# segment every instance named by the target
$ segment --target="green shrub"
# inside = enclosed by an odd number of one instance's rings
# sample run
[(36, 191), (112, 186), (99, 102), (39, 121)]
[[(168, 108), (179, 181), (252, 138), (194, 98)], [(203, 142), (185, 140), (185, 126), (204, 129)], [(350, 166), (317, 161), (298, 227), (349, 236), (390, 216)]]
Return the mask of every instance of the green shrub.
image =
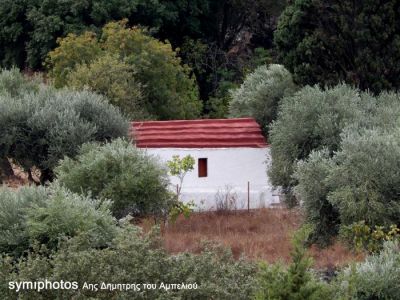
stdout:
[[(55, 81), (57, 87), (66, 86), (69, 74), (75, 70), (79, 70), (79, 74), (69, 76), (83, 76), (82, 72), (94, 72), (100, 69), (104, 71), (104, 75), (96, 79), (97, 83), (102, 85), (102, 92), (106, 91), (113, 97), (125, 95), (118, 87), (118, 92), (113, 85), (117, 82), (125, 87), (127, 83), (122, 83), (121, 74), (117, 77), (114, 72), (116, 68), (122, 68), (126, 70), (127, 66), (136, 72), (126, 72), (128, 82), (135, 82), (135, 86), (139, 83), (143, 89), (143, 105), (142, 110), (159, 119), (189, 119), (198, 117), (202, 108), (195, 79), (191, 77), (191, 71), (187, 66), (183, 65), (169, 43), (164, 43), (150, 36), (142, 29), (135, 27), (131, 28), (127, 27), (127, 20), (116, 22), (110, 22), (103, 27), (101, 38), (99, 40), (94, 33), (86, 32), (79, 36), (71, 35), (59, 40), (59, 47), (49, 53), (47, 63), (50, 75)], [(106, 56), (119, 57), (120, 61), (117, 66), (109, 68), (99, 63), (100, 57)], [(95, 78), (95, 74), (89, 73), (89, 78)], [(84, 55), (80, 58), (81, 51)]]
[(27, 230), (26, 217), (26, 212), (36, 204), (42, 206), (47, 197), (46, 189), (41, 187), (36, 188), (30, 187), (22, 187), (17, 191), (5, 188), (0, 188), (0, 253), (6, 253), (17, 256), (29, 248), (29, 235)]
[[(8, 290), (5, 283), (11, 280), (27, 280), (34, 281), (46, 278), (53, 281), (59, 280), (79, 282), (80, 290), (44, 290), (39, 293), (34, 291), (23, 291), (18, 294), (21, 299), (49, 299), (62, 298), (68, 299), (73, 297), (103, 299), (222, 299), (245, 299), (253, 293), (255, 267), (250, 263), (242, 261), (235, 261), (230, 253), (220, 252), (211, 249), (207, 249), (200, 255), (182, 254), (171, 256), (159, 247), (159, 240), (153, 235), (144, 235), (139, 227), (128, 224), (121, 224), (116, 237), (108, 248), (100, 249), (95, 249), (82, 246), (86, 236), (78, 236), (64, 243), (61, 249), (51, 255), (38, 252), (31, 253), (27, 258), (18, 262), (15, 269), (11, 271), (9, 262), (5, 257), (0, 265), (0, 278), (4, 279), (0, 284), (0, 298), (5, 299), (15, 297), (15, 291)], [(141, 286), (141, 291), (97, 290), (99, 291), (83, 290), (82, 286), (84, 282), (99, 284), (104, 283), (137, 283)], [(143, 283), (158, 284), (197, 284), (198, 289), (172, 289), (168, 291), (160, 288), (143, 290)]]
[(60, 159), (66, 156), (73, 156), (77, 153), (79, 146), (86, 142), (93, 141), (108, 141), (113, 138), (126, 136), (128, 131), (128, 123), (116, 108), (107, 103), (103, 97), (87, 91), (79, 92), (64, 90), (55, 90), (51, 88), (43, 88), (36, 93), (27, 93), (19, 97), (12, 98), (6, 95), (0, 95), (0, 154), (2, 159), (9, 158), (28, 172), (35, 165), (41, 172), (41, 182), (53, 179), (53, 169)]
[(261, 269), (258, 275), (257, 290), (254, 299), (259, 300), (269, 299), (278, 300), (308, 300), (331, 299), (333, 293), (328, 285), (318, 280), (311, 271), (312, 260), (306, 254), (307, 249), (304, 244), (308, 238), (310, 228), (304, 227), (300, 231), (295, 234), (293, 241), (292, 262), (286, 270), (281, 264), (270, 265), (262, 264)]
[(47, 188), (39, 187), (25, 187), (16, 191), (4, 188), (0, 189), (0, 253), (7, 253), (14, 256), (18, 256), (29, 249), (36, 243), (44, 244), (49, 248), (53, 249), (57, 247), (59, 240), (64, 237), (71, 237), (85, 232), (90, 245), (97, 247), (104, 246), (112, 239), (115, 233), (115, 221), (109, 210), (110, 202), (94, 200), (87, 197), (75, 194), (56, 185)]
[(355, 122), (368, 123), (369, 119), (367, 112), (374, 104), (375, 99), (366, 94), (362, 94), (357, 90), (345, 85), (340, 85), (331, 89), (323, 90), (318, 87), (305, 87), (291, 97), (284, 98), (281, 102), (277, 120), (272, 125), (269, 138), (271, 149), (272, 163), (268, 173), (273, 185), (282, 187), (284, 192), (290, 192), (297, 182), (293, 175), (298, 160), (306, 159), (313, 150), (318, 150), (326, 148), (330, 155), (339, 148), (341, 131), (348, 125)]
[(340, 299), (356, 299), (360, 300), (381, 299), (399, 299), (400, 281), (400, 248), (398, 242), (386, 242), (382, 250), (379, 254), (368, 256), (364, 262), (358, 263), (345, 269), (339, 276), (337, 282), (337, 297)]
[(113, 201), (112, 210), (115, 216), (120, 217), (124, 216), (131, 212), (134, 216), (157, 215), (167, 213), (173, 202), (168, 190), (168, 186), (169, 182), (166, 169), (162, 167), (156, 159), (135, 148), (130, 142), (118, 139), (110, 143), (102, 146), (95, 144), (90, 144), (84, 145), (75, 159), (67, 158), (61, 161), (56, 170), (57, 177), (62, 185), (75, 192), (81, 192), (105, 199), (110, 199)]
[(67, 85), (74, 88), (81, 89), (87, 88), (108, 98), (112, 104), (118, 107), (133, 120), (146, 118), (146, 114), (144, 110), (142, 86), (135, 79), (136, 72), (133, 66), (129, 65), (125, 62), (121, 61), (116, 55), (105, 55), (98, 58), (89, 64), (80, 64), (72, 72), (68, 74)]
[(286, 96), (291, 96), (296, 90), (296, 86), (293, 82), (291, 74), (282, 66), (280, 65), (271, 64), (258, 67), (255, 71), (247, 76), (241, 86), (237, 89), (231, 91), (231, 95), (232, 99), (229, 108), (231, 117), (254, 117), (266, 133), (268, 130), (268, 126), (276, 117), (280, 100)]
[(396, 240), (400, 241), (400, 230), (396, 225), (392, 225), (386, 228), (383, 226), (379, 226), (371, 227), (364, 222), (366, 221), (360, 221), (347, 226), (342, 226), (340, 234), (342, 239), (356, 251), (360, 251), (365, 250), (371, 253), (375, 253), (380, 251), (385, 241), (391, 241)]
[(37, 79), (33, 80), (26, 77), (16, 68), (12, 68), (9, 70), (3, 69), (2, 71), (0, 68), (0, 94), (5, 94), (14, 97), (22, 95), (26, 93), (38, 90), (39, 86), (39, 82)]
[(30, 239), (54, 248), (57, 246), (60, 238), (64, 236), (69, 237), (75, 236), (81, 233), (85, 233), (92, 246), (96, 247), (105, 246), (113, 237), (115, 233), (115, 219), (111, 216), (110, 207), (112, 202), (106, 201), (94, 200), (86, 196), (75, 194), (66, 189), (53, 185), (48, 191), (46, 201), (41, 204), (33, 204), (31, 208), (26, 211), (26, 220), (27, 232)]

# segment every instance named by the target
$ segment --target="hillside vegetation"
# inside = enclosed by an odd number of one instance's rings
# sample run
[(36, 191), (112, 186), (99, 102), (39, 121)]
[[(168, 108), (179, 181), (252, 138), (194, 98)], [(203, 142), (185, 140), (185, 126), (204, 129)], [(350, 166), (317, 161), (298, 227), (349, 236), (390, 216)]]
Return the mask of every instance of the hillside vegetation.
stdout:
[[(152, 0), (53, 0), (3, 0), (0, 6), (0, 186), (0, 299), (241, 299), (305, 300), (310, 299), (400, 299), (400, 121), (400, 52), (399, 1), (243, 0)], [(129, 134), (129, 122), (140, 120), (165, 120), (228, 117), (252, 117), (259, 123), (270, 146), (272, 161), (267, 171), (270, 181), (280, 192), (284, 208), (246, 212), (193, 213), (191, 204), (181, 202), (180, 195), (170, 190), (168, 173), (178, 176), (193, 169), (193, 159), (176, 159), (166, 165), (137, 147)], [(82, 286), (85, 282), (106, 282), (112, 284), (135, 284), (130, 290), (68, 288), (39, 290), (35, 288), (16, 291), (16, 282), (38, 282), (45, 279), (57, 283), (63, 280)]]

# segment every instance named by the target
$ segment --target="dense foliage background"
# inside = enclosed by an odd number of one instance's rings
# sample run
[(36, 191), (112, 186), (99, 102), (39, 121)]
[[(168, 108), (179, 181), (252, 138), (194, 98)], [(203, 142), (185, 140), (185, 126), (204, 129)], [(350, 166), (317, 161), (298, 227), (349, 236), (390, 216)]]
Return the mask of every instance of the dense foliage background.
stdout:
[(109, 1), (99, 0), (79, 1), (75, 0), (61, 1), (22, 0), (14, 1), (4, 0), (0, 8), (0, 66), (8, 68), (12, 66), (35, 71), (45, 70), (44, 63), (49, 52), (57, 46), (57, 39), (65, 37), (69, 34), (81, 34), (86, 31), (100, 33), (102, 27), (108, 22), (125, 18), (129, 20), (129, 25), (139, 25), (149, 28), (149, 34), (163, 41), (169, 41), (173, 49), (178, 52), (184, 63), (188, 64), (196, 76), (201, 98), (206, 104), (204, 112), (213, 116), (223, 116), (227, 104), (224, 100), (230, 87), (240, 81), (243, 75), (257, 66), (268, 61), (273, 44), (273, 32), (276, 27), (278, 17), (285, 5), (285, 1), (258, 0), (252, 1), (225, 0), (221, 1), (201, 0), (157, 0), (153, 1), (135, 0), (117, 0)]
[[(121, 298), (141, 299), (399, 299), (400, 175), (400, 48), (399, 1), (243, 0), (111, 0), (2, 0), (0, 11), (0, 181), (11, 178), (17, 169), (24, 171), (31, 186), (15, 190), (0, 186), (0, 298), (11, 299), (16, 295), (4, 283), (12, 280), (67, 279), (80, 281), (101, 280), (110, 282), (197, 282), (201, 288), (195, 291), (124, 293)], [(284, 204), (290, 207), (299, 206), (304, 215), (304, 225), (293, 241), (292, 261), (286, 266), (261, 264), (234, 259), (228, 249), (206, 246), (200, 254), (167, 255), (155, 231), (144, 234), (128, 215), (166, 221), (173, 211), (191, 213), (168, 189), (167, 169), (158, 160), (135, 148), (132, 140), (128, 140), (129, 120), (163, 120), (226, 117), (254, 117), (260, 125), (270, 145), (272, 161), (268, 166), (269, 180), (281, 194)], [(324, 247), (340, 237), (353, 249), (366, 251), (366, 260), (338, 271), (330, 282), (323, 281), (313, 269), (305, 247), (313, 243)], [(76, 295), (48, 290), (41, 293), (24, 292), (18, 295), (20, 299), (47, 299), (73, 297), (107, 299), (118, 297), (114, 292), (94, 293), (81, 291)]]

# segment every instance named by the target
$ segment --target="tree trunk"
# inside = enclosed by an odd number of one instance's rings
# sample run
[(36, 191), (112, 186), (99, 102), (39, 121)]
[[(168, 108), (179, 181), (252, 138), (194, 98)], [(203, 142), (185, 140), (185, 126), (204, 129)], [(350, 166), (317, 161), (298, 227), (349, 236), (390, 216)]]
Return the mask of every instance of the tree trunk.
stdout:
[(5, 179), (10, 177), (14, 175), (14, 173), (11, 165), (7, 158), (3, 157), (4, 158), (0, 158), (0, 183)]
[(26, 172), (28, 172), (28, 178), (29, 182), (34, 183), (36, 185), (40, 185), (40, 183), (35, 180), (34, 179), (32, 173), (32, 169), (30, 169)]
[(54, 176), (54, 175), (53, 171), (49, 169), (44, 169), (46, 170), (41, 170), (40, 182), (43, 186), (46, 182), (51, 182), (53, 180)]

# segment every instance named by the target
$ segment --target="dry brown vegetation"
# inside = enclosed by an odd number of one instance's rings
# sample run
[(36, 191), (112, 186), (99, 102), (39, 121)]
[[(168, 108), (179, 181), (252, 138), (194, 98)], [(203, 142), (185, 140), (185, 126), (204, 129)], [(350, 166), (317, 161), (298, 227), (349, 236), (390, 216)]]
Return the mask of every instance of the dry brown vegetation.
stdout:
[[(164, 245), (169, 253), (178, 253), (187, 251), (198, 254), (203, 248), (204, 242), (209, 241), (216, 242), (230, 248), (236, 259), (242, 256), (252, 260), (263, 260), (273, 263), (281, 260), (286, 263), (290, 262), (291, 240), (292, 235), (301, 225), (303, 219), (299, 210), (291, 210), (280, 208), (269, 208), (249, 211), (239, 211), (228, 213), (206, 212), (194, 213), (187, 219), (181, 217), (174, 223), (162, 228), (162, 237)], [(324, 250), (312, 245), (308, 253), (314, 258), (315, 268), (329, 268), (343, 266), (353, 261), (360, 261), (364, 258), (362, 254), (355, 254), (338, 241)], [(9, 186), (15, 188), (29, 183), (26, 173), (14, 168), (15, 175), (4, 183)], [(153, 220), (148, 219), (142, 222), (141, 226), (147, 231), (154, 225)]]
[[(164, 246), (171, 253), (177, 253), (186, 251), (197, 253), (201, 251), (204, 241), (214, 241), (231, 248), (233, 254), (237, 259), (242, 255), (249, 259), (256, 260), (263, 260), (273, 263), (281, 260), (286, 263), (290, 261), (291, 238), (295, 230), (299, 228), (302, 222), (302, 217), (299, 211), (279, 208), (254, 210), (249, 212), (245, 211), (225, 214), (211, 212), (205, 213), (194, 213), (187, 219), (179, 218), (175, 224), (170, 224), (162, 230)], [(319, 249), (314, 246), (309, 250), (310, 254), (314, 259), (316, 268), (329, 268), (342, 266), (354, 261), (362, 260), (363, 255), (351, 253), (342, 243), (337, 242), (325, 249)], [(141, 224), (148, 230), (152, 224), (150, 220)]]

